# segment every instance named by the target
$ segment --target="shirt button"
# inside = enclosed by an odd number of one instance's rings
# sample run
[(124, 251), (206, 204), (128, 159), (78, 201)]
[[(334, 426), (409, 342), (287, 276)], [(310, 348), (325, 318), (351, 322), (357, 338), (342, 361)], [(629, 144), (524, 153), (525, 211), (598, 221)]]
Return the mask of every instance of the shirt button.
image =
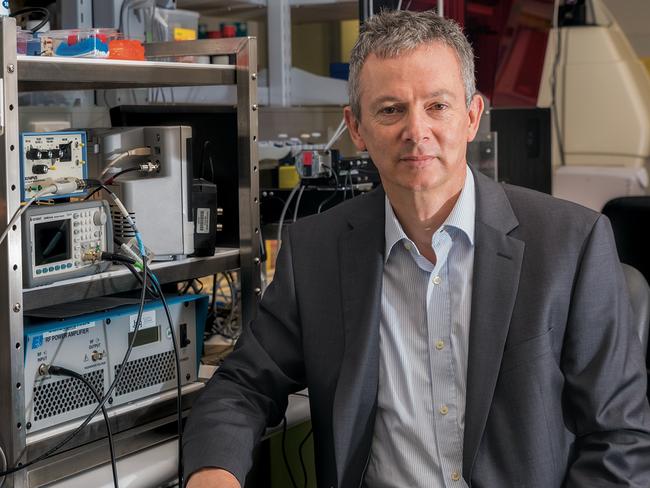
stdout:
[(438, 285), (441, 284), (442, 280), (439, 276), (435, 276), (432, 281), (434, 285)]
[(440, 340), (438, 340), (435, 345), (436, 349), (438, 350), (442, 350), (444, 347), (444, 341)]
[(459, 481), (461, 477), (459, 472), (455, 471), (451, 473), (451, 479), (454, 481)]
[(409, 242), (405, 242), (404, 245), (405, 249), (409, 250), (410, 251), (412, 247), (412, 246)]
[(442, 405), (441, 407), (440, 405), (439, 412), (443, 415), (447, 415), (448, 411), (448, 407), (446, 405)]

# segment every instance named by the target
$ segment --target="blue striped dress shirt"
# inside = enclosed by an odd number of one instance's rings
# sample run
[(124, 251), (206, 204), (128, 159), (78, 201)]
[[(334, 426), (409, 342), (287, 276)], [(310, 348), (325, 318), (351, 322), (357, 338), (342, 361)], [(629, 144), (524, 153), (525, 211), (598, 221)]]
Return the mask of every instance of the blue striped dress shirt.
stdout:
[(467, 488), (462, 476), (462, 458), (474, 248), (475, 190), (472, 172), (467, 169), (464, 187), (452, 211), (443, 224), (433, 235), (431, 244), (437, 258), (435, 266), (419, 252), (414, 243), (406, 235), (386, 198), (385, 236), (386, 240), (380, 323), (380, 358), (378, 406), (370, 457), (364, 483), (367, 488)]

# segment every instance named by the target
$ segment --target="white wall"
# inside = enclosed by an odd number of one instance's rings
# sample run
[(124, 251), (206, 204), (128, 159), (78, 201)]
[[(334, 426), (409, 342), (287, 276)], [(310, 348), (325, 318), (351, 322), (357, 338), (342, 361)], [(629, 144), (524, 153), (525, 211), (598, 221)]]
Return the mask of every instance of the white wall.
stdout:
[(616, 18), (623, 31), (624, 31), (639, 57), (644, 58), (650, 57), (650, 0), (601, 0)]

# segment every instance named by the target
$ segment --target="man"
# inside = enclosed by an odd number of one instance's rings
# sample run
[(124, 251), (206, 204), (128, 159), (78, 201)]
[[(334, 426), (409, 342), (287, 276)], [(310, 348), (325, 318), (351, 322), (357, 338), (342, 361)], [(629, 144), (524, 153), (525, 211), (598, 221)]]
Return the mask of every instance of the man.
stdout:
[(318, 487), (429, 487), (520, 488), (650, 486), (650, 421), (643, 356), (631, 326), (631, 309), (607, 218), (586, 209), (525, 189), (498, 184), (467, 168), (466, 144), (475, 136), (484, 104), (474, 89), (473, 52), (458, 26), (433, 14), (401, 12), (377, 14), (363, 26), (350, 62), (350, 105), (344, 113), (355, 146), (368, 151), (380, 172), (383, 188), (292, 225), (285, 234), (274, 280), (263, 298), (258, 315), (193, 409), (185, 434), (185, 463), (190, 487), (239, 487), (251, 465), (251, 452), (267, 426), (280, 422), (288, 393), (309, 387)]

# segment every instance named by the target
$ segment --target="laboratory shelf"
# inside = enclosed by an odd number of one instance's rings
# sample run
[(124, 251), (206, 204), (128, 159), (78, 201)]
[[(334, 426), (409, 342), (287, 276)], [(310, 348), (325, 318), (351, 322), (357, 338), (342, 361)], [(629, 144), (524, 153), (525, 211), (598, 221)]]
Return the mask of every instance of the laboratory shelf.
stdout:
[(17, 57), (18, 69), (18, 87), (20, 91), (61, 90), (133, 88), (154, 87), (230, 85), (236, 83), (236, 67), (232, 65), (202, 64), (160, 61), (125, 61), (121, 60), (23, 56)]
[[(113, 266), (107, 271), (99, 274), (60, 281), (47, 285), (23, 290), (23, 301), (25, 311), (123, 292), (140, 288), (139, 283), (126, 268), (119, 266)], [(193, 257), (172, 261), (152, 263), (151, 268), (161, 284), (176, 282), (198, 277), (206, 276), (240, 267), (240, 252), (238, 248), (217, 248), (214, 256), (206, 257)]]
[[(261, 238), (259, 218), (257, 62), (257, 42), (255, 38), (213, 39), (148, 45), (145, 52), (150, 61), (133, 61), (52, 57), (27, 57), (16, 54), (16, 27), (14, 18), (2, 17), (0, 21), (0, 157), (4, 161), (0, 166), (0, 219), (6, 224), (21, 205), (19, 189), (21, 185), (19, 143), (19, 93), (27, 91), (39, 91), (230, 85), (236, 94), (237, 134), (231, 142), (237, 147), (237, 158), (232, 161), (232, 171), (237, 173), (237, 205), (233, 206), (239, 217), (237, 247), (218, 248), (214, 256), (153, 263), (151, 267), (162, 285), (208, 276), (223, 271), (238, 269), (241, 286), (241, 322), (247, 325), (254, 316), (261, 293)], [(21, 225), (15, 225), (0, 247), (0, 392), (0, 468), (30, 461), (64, 436), (67, 426), (61, 424), (61, 432), (49, 432), (47, 436), (31, 433), (25, 421), (24, 315), (44, 307), (75, 307), (79, 301), (136, 290), (140, 285), (127, 269), (115, 266), (98, 275), (67, 280), (40, 287), (24, 288), (22, 279), (23, 249)], [(57, 456), (42, 461), (0, 481), (6, 488), (32, 488), (51, 484), (55, 480), (65, 485), (66, 479), (107, 461), (106, 438), (100, 420), (92, 423)], [(113, 410), (111, 414), (119, 457), (175, 438), (176, 391), (168, 391), (155, 398), (145, 397), (130, 410)], [(198, 64), (182, 62), (182, 56), (227, 56), (228, 64)], [(201, 385), (194, 384), (182, 391), (185, 414)]]
[[(268, 0), (177, 0), (177, 4), (179, 8), (193, 10), (199, 12), (204, 15), (223, 16), (231, 16), (243, 13), (254, 12), (268, 7)], [(359, 4), (358, 0), (282, 0), (287, 2), (290, 7), (297, 9), (307, 7), (321, 7), (325, 9), (325, 16), (320, 20), (331, 20), (336, 14), (335, 10), (345, 7), (349, 7), (354, 8), (354, 16), (358, 13)]]

